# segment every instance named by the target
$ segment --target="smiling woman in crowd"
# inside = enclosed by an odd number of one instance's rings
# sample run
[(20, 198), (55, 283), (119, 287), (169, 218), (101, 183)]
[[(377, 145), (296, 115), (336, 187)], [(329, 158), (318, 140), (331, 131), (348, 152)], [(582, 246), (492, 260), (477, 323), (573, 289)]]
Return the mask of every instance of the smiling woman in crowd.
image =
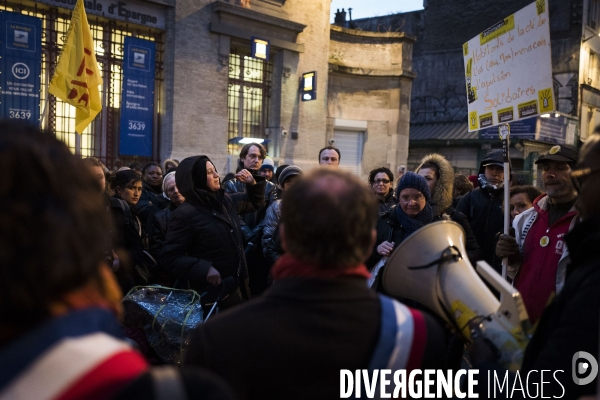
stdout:
[(396, 195), (399, 201), (398, 206), (382, 214), (379, 218), (376, 225), (377, 235), (375, 247), (371, 256), (366, 263), (367, 267), (371, 270), (382, 258), (391, 255), (392, 251), (405, 239), (411, 234), (425, 225), (433, 222), (434, 218), (433, 208), (427, 203), (430, 199), (430, 192), (426, 179), (413, 172), (407, 172), (402, 177), (396, 190)]

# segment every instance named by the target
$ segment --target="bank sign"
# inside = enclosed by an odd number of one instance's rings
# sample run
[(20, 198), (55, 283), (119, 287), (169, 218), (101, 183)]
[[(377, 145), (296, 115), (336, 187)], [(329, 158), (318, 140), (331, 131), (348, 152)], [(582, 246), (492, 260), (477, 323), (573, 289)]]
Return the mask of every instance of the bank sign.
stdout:
[[(131, 0), (84, 0), (84, 6), (87, 14), (125, 21), (131, 23), (162, 29), (165, 29), (164, 9), (147, 1), (143, 2), (138, 2)], [(37, 0), (38, 2), (54, 6), (67, 8), (73, 10), (77, 0)]]
[(552, 73), (548, 4), (548, 0), (538, 0), (528, 6), (498, 22), (463, 45), (463, 49), (468, 107), (468, 131), (473, 131), (549, 113), (555, 110)]
[(119, 150), (120, 155), (141, 156), (152, 157), (152, 141), (154, 112), (153, 108), (154, 102), (155, 49), (154, 42), (127, 36), (124, 42), (125, 53), (123, 63), (123, 79), (121, 95), (120, 131)]
[(41, 63), (41, 20), (37, 18), (0, 10), (0, 118), (19, 120), (24, 120), (38, 125), (40, 117), (40, 85)]

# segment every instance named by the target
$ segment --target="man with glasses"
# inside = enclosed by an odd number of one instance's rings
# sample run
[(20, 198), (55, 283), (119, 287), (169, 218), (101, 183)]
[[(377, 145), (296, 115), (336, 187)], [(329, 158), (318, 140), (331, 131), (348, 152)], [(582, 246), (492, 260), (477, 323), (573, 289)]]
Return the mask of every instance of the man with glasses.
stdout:
[[(268, 264), (264, 257), (261, 243), (263, 231), (263, 221), (266, 214), (266, 210), (269, 206), (276, 198), (276, 186), (271, 182), (267, 181), (265, 188), (265, 202), (264, 206), (253, 212), (240, 215), (241, 223), (241, 229), (244, 236), (244, 240), (246, 259), (248, 265), (249, 275), (250, 289), (253, 295), (257, 295), (266, 289), (268, 278)], [(250, 171), (254, 176), (258, 176), (259, 172), (267, 153), (265, 147), (258, 143), (250, 143), (243, 146), (239, 156), (237, 172), (243, 169)], [(240, 181), (235, 179), (226, 182), (222, 185), (227, 194), (242, 193), (246, 191), (246, 184)]]
[(570, 174), (577, 161), (577, 151), (563, 145), (558, 145), (553, 147), (536, 161), (542, 168), (542, 178), (547, 193), (534, 200), (534, 206), (516, 217), (513, 223), (515, 238), (508, 235), (501, 235), (496, 248), (497, 257), (510, 259), (508, 274), (523, 297), (531, 322), (535, 323), (540, 317), (552, 293), (559, 293), (563, 286), (566, 274), (566, 268), (569, 262), (569, 252), (565, 243), (564, 237), (572, 228), (576, 220), (576, 210), (574, 206), (577, 196)]

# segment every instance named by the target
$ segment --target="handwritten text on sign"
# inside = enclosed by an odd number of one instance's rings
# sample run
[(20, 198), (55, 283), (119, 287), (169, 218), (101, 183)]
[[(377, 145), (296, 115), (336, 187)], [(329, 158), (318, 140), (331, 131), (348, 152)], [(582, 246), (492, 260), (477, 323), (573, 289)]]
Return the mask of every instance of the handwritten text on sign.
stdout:
[(549, 21), (547, 0), (538, 0), (487, 29), (479, 35), (463, 45), (469, 118), (469, 132), (500, 124), (554, 111), (554, 106)]

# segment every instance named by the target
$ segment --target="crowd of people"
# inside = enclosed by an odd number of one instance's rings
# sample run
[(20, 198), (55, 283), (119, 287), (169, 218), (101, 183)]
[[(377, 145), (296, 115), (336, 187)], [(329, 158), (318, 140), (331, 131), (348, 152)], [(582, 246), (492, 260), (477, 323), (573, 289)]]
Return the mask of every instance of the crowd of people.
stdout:
[[(0, 398), (158, 398), (161, 382), (173, 389), (172, 400), (180, 398), (339, 398), (339, 371), (393, 367), (398, 369), (461, 368), (464, 356), (473, 368), (494, 368), (494, 353), (480, 350), (487, 344), (469, 342), (443, 324), (442, 319), (411, 299), (387, 297), (380, 280), (386, 261), (405, 239), (426, 225), (445, 220), (457, 222), (463, 229), (466, 255), (472, 265), (483, 259), (500, 273), (502, 259), (508, 259), (508, 279), (520, 292), (530, 319), (537, 327), (526, 352), (522, 370), (559, 369), (572, 372), (571, 357), (580, 350), (598, 356), (600, 297), (600, 267), (595, 249), (600, 243), (600, 195), (597, 175), (600, 170), (600, 133), (591, 136), (580, 151), (558, 144), (538, 158), (544, 191), (511, 178), (510, 199), (503, 200), (504, 162), (501, 149), (488, 151), (475, 178), (457, 174), (443, 154), (428, 154), (416, 169), (396, 176), (384, 166), (371, 170), (366, 183), (339, 169), (341, 150), (329, 145), (318, 153), (320, 167), (307, 172), (295, 165), (276, 165), (260, 143), (246, 144), (240, 151), (236, 172), (223, 179), (207, 155), (147, 163), (138, 172), (134, 166), (111, 172), (96, 158), (77, 159), (59, 140), (32, 127), (3, 122), (0, 128), (0, 198), (4, 207), (0, 223)], [(122, 296), (140, 284), (197, 290), (205, 313), (217, 304), (219, 313), (193, 332), (184, 368), (153, 367), (126, 342), (120, 324)], [(582, 386), (562, 381), (568, 399), (597, 392), (595, 383)], [(502, 235), (504, 207), (510, 207), (512, 232)], [(384, 350), (381, 344), (398, 329), (406, 333)], [(77, 356), (76, 368), (65, 368), (60, 362)]]

